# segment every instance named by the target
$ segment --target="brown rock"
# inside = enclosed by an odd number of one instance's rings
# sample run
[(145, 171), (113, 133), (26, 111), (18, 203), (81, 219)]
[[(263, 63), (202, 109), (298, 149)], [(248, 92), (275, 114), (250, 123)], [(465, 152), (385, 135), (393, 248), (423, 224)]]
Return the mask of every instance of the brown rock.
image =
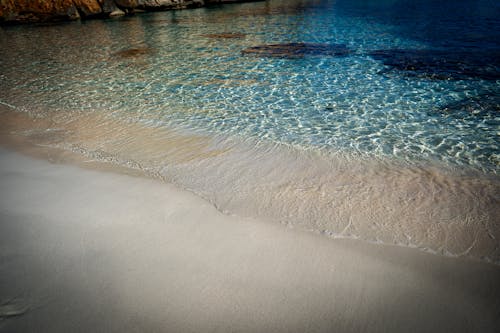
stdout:
[(0, 0), (0, 21), (11, 22), (36, 21), (73, 19), (77, 19), (80, 17), (73, 0), (4, 0)]
[(121, 15), (125, 13), (134, 13), (143, 10), (161, 10), (191, 8), (201, 7), (210, 3), (223, 3), (236, 2), (259, 1), (261, 0), (0, 0), (0, 23), (11, 23), (49, 21), (60, 20), (72, 20), (81, 18)]
[(114, 3), (119, 7), (126, 9), (133, 9), (137, 7), (138, 5), (138, 0), (114, 0)]
[(109, 15), (110, 14), (115, 11), (119, 10), (119, 8), (118, 8), (113, 0), (98, 0), (100, 6), (103, 14)]
[(82, 17), (89, 17), (98, 15), (102, 14), (102, 10), (101, 6), (98, 2), (97, 0), (73, 0), (74, 3), (80, 13)]

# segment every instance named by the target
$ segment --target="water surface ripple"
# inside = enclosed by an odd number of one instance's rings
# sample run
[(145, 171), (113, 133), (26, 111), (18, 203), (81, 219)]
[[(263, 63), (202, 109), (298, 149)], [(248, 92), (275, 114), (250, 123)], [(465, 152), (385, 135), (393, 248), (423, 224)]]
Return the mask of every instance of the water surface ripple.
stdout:
[[(347, 237), (415, 247), (447, 255), (466, 255), (500, 263), (499, 181), (500, 91), (500, 6), (489, 1), (424, 1), (417, 6), (411, 1), (291, 1), (261, 2), (174, 12), (151, 13), (118, 19), (51, 25), (0, 28), (0, 105), (3, 133), (19, 135), (38, 145), (66, 149), (90, 159), (125, 166), (174, 183), (198, 193), (228, 213), (260, 217), (336, 237)], [(245, 54), (244, 50), (269, 50), (282, 55)]]

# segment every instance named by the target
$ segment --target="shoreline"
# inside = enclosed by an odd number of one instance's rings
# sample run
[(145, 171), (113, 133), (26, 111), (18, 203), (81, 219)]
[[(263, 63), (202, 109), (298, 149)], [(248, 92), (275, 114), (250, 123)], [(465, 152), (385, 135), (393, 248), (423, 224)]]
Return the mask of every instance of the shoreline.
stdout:
[[(499, 265), (497, 237), (498, 231), (494, 219), (496, 210), (494, 192), (499, 187), (496, 178), (475, 178), (473, 174), (453, 174), (436, 166), (425, 168), (399, 167), (399, 164), (352, 163), (347, 160), (313, 159), (318, 156), (301, 155), (285, 150), (256, 150), (248, 145), (238, 146), (238, 141), (222, 144), (214, 143), (209, 136), (179, 132), (171, 128), (149, 128), (140, 125), (113, 121), (97, 115), (88, 115), (64, 123), (50, 117), (38, 117), (22, 112), (15, 112), (0, 105), (3, 121), (0, 127), (0, 140), (4, 145), (24, 154), (59, 164), (69, 164), (88, 169), (141, 177), (173, 185), (198, 196), (225, 214), (257, 219), (317, 234), (330, 239), (353, 239), (380, 245), (407, 247), (424, 252), (447, 257), (461, 257)], [(112, 134), (123, 132), (123, 125), (133, 141), (121, 144), (122, 137)], [(253, 160), (266, 161), (256, 172)], [(490, 218), (492, 224), (484, 231), (485, 218)], [(390, 239), (401, 232), (406, 233), (406, 238)], [(483, 205), (473, 203), (478, 198), (483, 198)], [(451, 200), (455, 190), (460, 191)], [(239, 170), (248, 170), (241, 175)]]
[(322, 332), (335, 330), (343, 332), (420, 330), (425, 331), (470, 331), (493, 332), (499, 324), (500, 297), (500, 267), (464, 258), (451, 258), (428, 254), (412, 248), (371, 244), (360, 241), (329, 238), (257, 220), (224, 215), (207, 202), (192, 193), (149, 179), (81, 168), (72, 165), (54, 164), (2, 149), (0, 153), (0, 182), (4, 191), (0, 206), (1, 221), (0, 330), (12, 332), (33, 330), (57, 332), (98, 330), (115, 331), (195, 331), (282, 332), (305, 331)]
[(271, 0), (106, 0), (0, 0), (0, 32), (2, 36), (0, 120), (0, 332), (367, 332), (500, 332), (500, 157), (498, 149), (497, 83), (500, 76), (498, 20), (493, 4), (469, 2), (429, 2), (417, 7), (407, 0), (394, 2)]
[(27, 3), (21, 3), (14, 1), (5, 1), (0, 7), (0, 26), (27, 24), (47, 23), (68, 22), (80, 20), (99, 19), (108, 19), (139, 14), (145, 12), (150, 12), (193, 9), (220, 5), (264, 1), (262, 0), (152, 0), (109, 0), (105, 1), (91, 0), (81, 0), (77, 1), (67, 0), (63, 0), (56, 4), (39, 0), (35, 0)]

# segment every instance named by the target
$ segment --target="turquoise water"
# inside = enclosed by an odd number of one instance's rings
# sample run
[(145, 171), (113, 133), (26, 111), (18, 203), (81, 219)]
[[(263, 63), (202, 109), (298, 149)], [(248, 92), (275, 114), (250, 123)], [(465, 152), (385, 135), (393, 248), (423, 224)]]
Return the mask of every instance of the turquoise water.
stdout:
[[(48, 120), (47, 125), (17, 132), (42, 145), (63, 148), (93, 159), (132, 167), (199, 193), (225, 212), (265, 218), (325, 234), (416, 247), (443, 254), (468, 255), (497, 262), (500, 258), (498, 221), (500, 142), (500, 5), (492, 1), (382, 1), (295, 1), (260, 2), (171, 12), (148, 13), (121, 19), (0, 28), (0, 101), (4, 109)], [(241, 53), (257, 45), (303, 43), (313, 50), (291, 57)], [(343, 55), (321, 52), (322, 48), (339, 47), (347, 50)]]

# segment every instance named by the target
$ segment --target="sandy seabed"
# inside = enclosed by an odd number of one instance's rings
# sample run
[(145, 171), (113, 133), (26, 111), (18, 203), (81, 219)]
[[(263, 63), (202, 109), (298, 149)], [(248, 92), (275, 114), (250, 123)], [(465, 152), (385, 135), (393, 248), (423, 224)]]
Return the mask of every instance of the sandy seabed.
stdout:
[(428, 254), (410, 248), (376, 245), (354, 240), (332, 239), (266, 222), (224, 215), (207, 202), (193, 194), (170, 185), (148, 179), (51, 163), (0, 148), (0, 332), (498, 332), (500, 325), (500, 266), (463, 258), (451, 258)]

